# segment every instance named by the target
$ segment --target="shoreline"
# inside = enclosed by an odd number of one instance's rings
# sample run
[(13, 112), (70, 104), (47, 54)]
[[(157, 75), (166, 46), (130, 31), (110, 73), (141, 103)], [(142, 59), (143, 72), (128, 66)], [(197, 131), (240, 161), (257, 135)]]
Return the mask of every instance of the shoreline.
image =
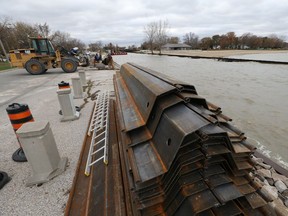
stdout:
[(253, 57), (247, 58), (245, 58), (246, 55), (250, 55), (281, 54), (288, 54), (288, 50), (233, 50), (208, 50), (210, 51), (204, 50), (205, 51), (199, 50), (171, 50), (167, 51), (165, 50), (161, 52), (161, 54), (157, 51), (152, 54), (153, 53), (149, 53), (147, 54), (157, 55), (161, 55), (175, 57), (189, 58), (198, 59), (209, 59), (227, 62), (255, 62), (265, 64), (277, 64), (288, 65), (288, 61), (270, 60), (266, 60), (258, 59)]
[(164, 50), (164, 52), (162, 49), (162, 55), (175, 55), (189, 57), (197, 56), (195, 57), (218, 58), (226, 58), (232, 56), (237, 56), (253, 54), (267, 54), (284, 53), (288, 53), (288, 50), (167, 50), (169, 51)]

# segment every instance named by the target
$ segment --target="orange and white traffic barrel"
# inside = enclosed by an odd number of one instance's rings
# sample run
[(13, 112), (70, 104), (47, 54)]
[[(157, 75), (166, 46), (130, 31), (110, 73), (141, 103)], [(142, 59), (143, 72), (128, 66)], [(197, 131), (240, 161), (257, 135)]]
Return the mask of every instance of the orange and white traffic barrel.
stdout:
[(68, 82), (60, 81), (62, 82), (58, 83), (58, 88), (61, 89), (65, 89), (70, 88), (70, 84)]
[[(15, 132), (25, 123), (34, 121), (33, 117), (27, 104), (24, 104), (15, 103), (8, 105), (8, 107), (6, 109), (7, 112), (14, 131)], [(23, 162), (27, 161), (26, 157), (19, 141), (17, 136), (17, 139), (20, 146), (20, 148), (12, 155), (12, 159), (17, 162)]]

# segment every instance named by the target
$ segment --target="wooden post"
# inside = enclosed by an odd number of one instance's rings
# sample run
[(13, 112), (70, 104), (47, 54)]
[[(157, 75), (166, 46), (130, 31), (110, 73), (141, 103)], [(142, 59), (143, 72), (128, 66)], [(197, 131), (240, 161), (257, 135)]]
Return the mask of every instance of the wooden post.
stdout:
[(10, 64), (11, 67), (11, 64), (9, 60), (9, 58), (4, 47), (1, 39), (0, 40), (0, 45), (5, 55), (6, 59)]

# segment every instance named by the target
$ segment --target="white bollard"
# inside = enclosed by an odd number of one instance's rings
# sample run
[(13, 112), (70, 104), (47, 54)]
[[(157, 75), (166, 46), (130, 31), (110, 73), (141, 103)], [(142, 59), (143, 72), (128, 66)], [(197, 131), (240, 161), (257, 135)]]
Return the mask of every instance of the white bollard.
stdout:
[(70, 79), (72, 79), (72, 84), (74, 95), (74, 99), (79, 99), (84, 98), (84, 95), (82, 85), (80, 79), (80, 77), (75, 77)]
[(78, 111), (76, 111), (74, 103), (72, 97), (71, 93), (71, 89), (60, 89), (62, 90), (57, 90), (58, 98), (62, 113), (63, 117), (62, 117), (61, 121), (68, 121), (75, 120), (79, 118), (80, 114)]
[(87, 87), (86, 72), (82, 69), (83, 70), (79, 70), (79, 72), (78, 72), (82, 86), (83, 87)]
[(46, 182), (50, 180), (65, 171), (68, 159), (66, 157), (60, 158), (60, 157), (53, 134), (48, 121), (41, 121), (39, 122), (30, 122), (23, 124), (21, 128), (16, 131), (17, 135), (25, 153), (27, 159), (33, 171), (33, 176), (29, 177), (27, 181), (26, 186), (30, 186)]

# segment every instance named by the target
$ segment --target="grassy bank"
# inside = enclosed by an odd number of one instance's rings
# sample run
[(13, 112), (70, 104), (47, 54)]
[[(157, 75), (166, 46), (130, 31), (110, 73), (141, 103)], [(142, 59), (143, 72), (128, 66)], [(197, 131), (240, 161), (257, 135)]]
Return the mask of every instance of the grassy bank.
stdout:
[(9, 69), (12, 68), (8, 62), (0, 62), (0, 71), (3, 70)]

